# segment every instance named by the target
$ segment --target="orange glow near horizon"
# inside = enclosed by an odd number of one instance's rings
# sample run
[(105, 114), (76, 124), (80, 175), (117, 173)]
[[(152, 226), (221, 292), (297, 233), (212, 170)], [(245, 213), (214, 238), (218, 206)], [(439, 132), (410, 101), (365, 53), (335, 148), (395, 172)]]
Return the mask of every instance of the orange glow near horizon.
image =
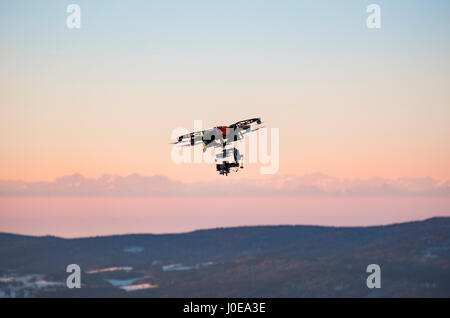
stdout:
[(1, 215), (0, 232), (18, 233), (29, 235), (53, 235), (65, 237), (78, 237), (140, 233), (177, 233), (210, 228), (255, 225), (289, 225), (360, 226), (383, 225), (401, 222), (421, 220), (438, 216), (450, 216), (449, 208), (450, 198), (330, 198), (285, 198), (281, 201), (277, 198), (261, 198), (257, 200), (246, 198), (234, 198), (233, 203), (242, 209), (231, 209), (229, 198), (148, 198), (0, 198), (0, 205), (6, 209)]

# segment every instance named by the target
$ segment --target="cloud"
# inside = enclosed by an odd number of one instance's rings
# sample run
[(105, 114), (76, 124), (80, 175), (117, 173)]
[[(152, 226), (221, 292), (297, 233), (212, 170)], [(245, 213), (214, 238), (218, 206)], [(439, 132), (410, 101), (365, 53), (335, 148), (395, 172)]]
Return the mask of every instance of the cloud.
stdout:
[(106, 174), (97, 179), (85, 177), (79, 174), (61, 177), (51, 182), (30, 182), (6, 180), (0, 180), (0, 197), (7, 197), (268, 197), (335, 196), (357, 197), (364, 196), (380, 196), (384, 197), (401, 196), (427, 196), (450, 197), (450, 181), (439, 181), (432, 178), (408, 178), (388, 179), (375, 177), (366, 179), (341, 179), (319, 173), (315, 173), (301, 176), (293, 175), (273, 176), (260, 179), (220, 179), (220, 182), (212, 181), (207, 182), (185, 183), (172, 180), (165, 176), (143, 176), (136, 174), (125, 176), (112, 175)]

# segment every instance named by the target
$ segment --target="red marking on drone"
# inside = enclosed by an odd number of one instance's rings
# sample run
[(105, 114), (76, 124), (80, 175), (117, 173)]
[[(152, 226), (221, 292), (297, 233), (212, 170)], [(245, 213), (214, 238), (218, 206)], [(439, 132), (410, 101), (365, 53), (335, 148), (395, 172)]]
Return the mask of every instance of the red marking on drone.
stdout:
[(227, 131), (228, 127), (226, 126), (221, 126), (221, 132), (223, 136), (226, 136), (227, 135)]

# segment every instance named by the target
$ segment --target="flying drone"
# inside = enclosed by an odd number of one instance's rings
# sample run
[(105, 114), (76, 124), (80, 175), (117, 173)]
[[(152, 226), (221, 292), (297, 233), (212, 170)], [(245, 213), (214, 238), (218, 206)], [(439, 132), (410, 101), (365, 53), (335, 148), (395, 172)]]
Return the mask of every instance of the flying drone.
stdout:
[(194, 146), (201, 143), (203, 144), (203, 151), (211, 147), (222, 147), (222, 152), (216, 155), (216, 169), (220, 175), (224, 175), (226, 176), (232, 171), (238, 172), (239, 168), (243, 169), (243, 155), (241, 155), (238, 149), (234, 147), (233, 143), (237, 141), (242, 140), (245, 134), (250, 133), (262, 128), (261, 118), (253, 118), (249, 119), (243, 120), (227, 126), (218, 126), (204, 130), (192, 132), (184, 135), (179, 136), (177, 141), (172, 144), (180, 144), (190, 146)]

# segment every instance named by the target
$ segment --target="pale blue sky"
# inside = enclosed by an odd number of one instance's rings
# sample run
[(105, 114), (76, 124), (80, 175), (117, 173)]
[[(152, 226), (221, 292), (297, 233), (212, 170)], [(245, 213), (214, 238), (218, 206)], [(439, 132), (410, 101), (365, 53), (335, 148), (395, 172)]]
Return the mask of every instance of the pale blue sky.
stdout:
[[(50, 53), (55, 54), (65, 52), (121, 54), (130, 54), (134, 56), (145, 56), (158, 54), (208, 56), (213, 54), (243, 56), (251, 56), (255, 54), (287, 56), (306, 53), (329, 55), (343, 53), (364, 53), (368, 54), (383, 53), (382, 46), (389, 44), (391, 52), (417, 54), (418, 49), (441, 53), (449, 48), (448, 30), (450, 30), (450, 3), (446, 1), (339, 1), (171, 1), (76, 1), (82, 7), (82, 29), (72, 33), (65, 27), (66, 7), (71, 1), (31, 1), (16, 0), (3, 2), (0, 14), (0, 42), (3, 50), (26, 49), (39, 53)], [(382, 30), (367, 30), (365, 25), (366, 7), (368, 3), (379, 3), (382, 9)], [(67, 40), (74, 41), (70, 46)]]

